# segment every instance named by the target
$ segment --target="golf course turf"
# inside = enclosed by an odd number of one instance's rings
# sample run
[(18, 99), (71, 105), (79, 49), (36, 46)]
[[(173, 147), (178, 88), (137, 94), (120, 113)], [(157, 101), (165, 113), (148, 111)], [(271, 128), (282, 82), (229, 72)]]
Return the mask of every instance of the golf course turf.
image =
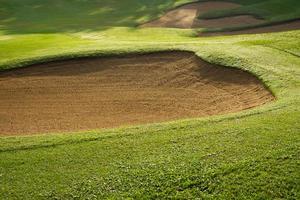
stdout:
[[(195, 1), (183, 0), (88, 0), (10, 0), (0, 0), (0, 127), (1, 131), (0, 144), (0, 199), (232, 199), (300, 199), (300, 30), (296, 27), (289, 31), (258, 34), (250, 34), (245, 27), (235, 27), (234, 31), (246, 31), (241, 35), (203, 37), (207, 34), (232, 32), (232, 28), (210, 29), (189, 29), (138, 27), (162, 16), (165, 12)], [(187, 105), (187, 111), (192, 112), (192, 104), (197, 109), (216, 99), (227, 111), (202, 115), (195, 114), (185, 117), (167, 118), (143, 122), (137, 117), (138, 123), (124, 124), (117, 128), (90, 127), (88, 117), (94, 117), (80, 109), (49, 115), (55, 120), (68, 115), (76, 118), (83, 128), (68, 126), (63, 133), (55, 128), (46, 132), (37, 129), (38, 120), (31, 120), (25, 117), (35, 113), (45, 116), (40, 106), (50, 110), (55, 106), (67, 107), (68, 102), (88, 102), (92, 105), (99, 100), (94, 95), (100, 94), (104, 87), (115, 90), (119, 84), (121, 89), (126, 85), (136, 88), (139, 84), (146, 95), (142, 97), (152, 102), (146, 86), (156, 84), (155, 89), (161, 90), (162, 86), (176, 90), (181, 100), (166, 104), (172, 113), (181, 112)], [(241, 6), (224, 11), (211, 11), (199, 15), (200, 19), (211, 19), (244, 15), (252, 15), (267, 22), (261, 26), (280, 24), (287, 22), (296, 23), (299, 18), (299, 1), (293, 0), (230, 0)], [(238, 108), (241, 101), (227, 98), (229, 105), (219, 100), (217, 95), (227, 93), (221, 89), (227, 85), (243, 97), (258, 95), (257, 107), (238, 109), (229, 112), (230, 107)], [(190, 91), (198, 88), (200, 82), (219, 85), (213, 93), (206, 93), (210, 99), (204, 102), (196, 98), (198, 94), (190, 98)], [(21, 135), (21, 126), (12, 131), (5, 124), (12, 122), (8, 115), (24, 120), (24, 132), (34, 131), (35, 135)], [(117, 102), (123, 100), (112, 93), (104, 98), (116, 100), (116, 111), (122, 111)], [(137, 93), (125, 96), (124, 102), (129, 100), (140, 101)], [(253, 80), (253, 87), (267, 95), (248, 89)], [(132, 118), (131, 112), (139, 106), (131, 106), (127, 116)], [(17, 109), (29, 109), (24, 112), (16, 113)], [(189, 93), (177, 88), (189, 88)], [(150, 113), (157, 113), (150, 105)], [(171, 76), (173, 69), (179, 75)], [(58, 94), (56, 86), (64, 92)], [(50, 99), (41, 99), (44, 94)], [(60, 95), (67, 97), (60, 101)], [(158, 71), (156, 75), (150, 67)], [(165, 78), (171, 82), (160, 81)], [(56, 95), (58, 101), (52, 102)], [(101, 88), (98, 92), (97, 82)], [(86, 99), (81, 96), (92, 97)]]

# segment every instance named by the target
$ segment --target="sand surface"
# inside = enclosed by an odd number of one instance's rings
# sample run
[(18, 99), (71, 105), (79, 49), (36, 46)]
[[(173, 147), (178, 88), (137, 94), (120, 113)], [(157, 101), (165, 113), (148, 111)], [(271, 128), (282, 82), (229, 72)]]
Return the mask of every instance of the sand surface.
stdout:
[(216, 36), (229, 35), (248, 34), (256, 34), (267, 33), (278, 32), (296, 30), (300, 30), (300, 20), (294, 20), (296, 21), (286, 22), (281, 24), (266, 26), (255, 28), (245, 29), (236, 31), (214, 32), (201, 33), (198, 35), (203, 36)]
[[(141, 25), (141, 27), (156, 27), (179, 28), (185, 29), (198, 28), (227, 28), (249, 26), (260, 26), (266, 23), (266, 21), (262, 19), (258, 19), (251, 15), (243, 15), (228, 17), (213, 19), (198, 19), (199, 15), (214, 10), (219, 10), (236, 8), (240, 6), (239, 4), (231, 3), (229, 2), (213, 1), (211, 2), (199, 2), (187, 4), (176, 8), (167, 12), (162, 16), (160, 18)], [(200, 33), (201, 36), (229, 35), (242, 34), (250, 34), (261, 33), (276, 32), (292, 30), (296, 30), (300, 29), (300, 20), (296, 20), (291, 22), (285, 22), (281, 24), (272, 25), (255, 28), (249, 28), (238, 31), (215, 32), (207, 33)]]
[(239, 7), (240, 5), (234, 3), (226, 2), (221, 2), (215, 1), (217, 2), (205, 2), (199, 3), (199, 2), (187, 4), (174, 9), (169, 11), (157, 20), (151, 21), (142, 25), (141, 27), (159, 27), (180, 28), (194, 28), (198, 26), (197, 17), (198, 16), (202, 13), (214, 10), (226, 9)]
[(36, 65), (8, 71), (0, 72), (0, 135), (14, 135), (59, 132), (64, 132), (116, 127), (174, 120), (188, 118), (199, 117), (236, 112), (262, 105), (275, 99), (256, 77), (241, 70), (212, 65), (203, 61), (192, 53), (184, 52), (161, 52), (143, 55), (131, 55), (120, 57), (83, 59), (68, 61), (62, 61)]
[(265, 20), (258, 19), (250, 15), (241, 15), (239, 16), (227, 17), (215, 19), (203, 20), (197, 20), (194, 25), (194, 27), (209, 28), (221, 28), (232, 27), (245, 26), (252, 25), (261, 24), (265, 22)]

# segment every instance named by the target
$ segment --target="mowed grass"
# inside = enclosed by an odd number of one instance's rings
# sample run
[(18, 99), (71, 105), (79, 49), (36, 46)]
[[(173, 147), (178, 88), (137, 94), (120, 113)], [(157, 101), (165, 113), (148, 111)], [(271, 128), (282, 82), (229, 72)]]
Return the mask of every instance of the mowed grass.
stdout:
[[(208, 38), (198, 38), (193, 30), (159, 29), (138, 29), (130, 27), (112, 27), (101, 30), (86, 30), (83, 23), (83, 29), (77, 28), (70, 32), (59, 31), (41, 34), (44, 29), (36, 29), (40, 34), (30, 34), (24, 29), (8, 33), (18, 28), (7, 29), (7, 24), (0, 37), (0, 70), (56, 59), (64, 59), (73, 57), (114, 55), (136, 52), (136, 53), (167, 50), (185, 50), (192, 51), (207, 61), (231, 67), (236, 67), (251, 72), (261, 79), (274, 94), (278, 100), (265, 106), (234, 114), (197, 119), (187, 119), (166, 123), (145, 125), (106, 130), (96, 130), (70, 134), (57, 134), (21, 137), (0, 137), (0, 199), (120, 199), (124, 198), (135, 199), (267, 199), (300, 199), (300, 193), (300, 31), (266, 34)], [(16, 0), (14, 5), (21, 5)]]

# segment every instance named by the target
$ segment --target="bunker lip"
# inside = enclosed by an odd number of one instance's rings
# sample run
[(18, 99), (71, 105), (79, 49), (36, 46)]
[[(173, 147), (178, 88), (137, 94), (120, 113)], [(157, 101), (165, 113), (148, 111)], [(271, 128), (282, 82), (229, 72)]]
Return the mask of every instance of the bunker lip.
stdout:
[(76, 60), (60, 61), (35, 65), (23, 68), (0, 72), (0, 135), (4, 136), (15, 135), (27, 135), (40, 133), (71, 132), (104, 128), (113, 128), (128, 125), (134, 125), (163, 122), (191, 118), (202, 117), (237, 112), (259, 106), (274, 100), (273, 96), (257, 78), (249, 73), (238, 69), (224, 67), (211, 64), (204, 61), (191, 52), (173, 51), (103, 58), (88, 58)]
[[(267, 24), (265, 20), (257, 18), (251, 15), (239, 15), (235, 16), (212, 19), (198, 19), (198, 16), (202, 13), (214, 10), (229, 9), (240, 7), (240, 5), (234, 3), (218, 1), (214, 1), (210, 2), (199, 2), (189, 3), (176, 8), (171, 10), (167, 12), (161, 17), (155, 20), (146, 23), (141, 25), (140, 27), (155, 27), (178, 28), (186, 29), (199, 28), (214, 28), (218, 29), (227, 28), (245, 27), (240, 30), (228, 31), (222, 31), (200, 32), (198, 36), (218, 36), (225, 35), (248, 34), (265, 33), (287, 31), (292, 30), (296, 30), (300, 29), (300, 19), (274, 24)], [(246, 28), (247, 25), (250, 28)]]

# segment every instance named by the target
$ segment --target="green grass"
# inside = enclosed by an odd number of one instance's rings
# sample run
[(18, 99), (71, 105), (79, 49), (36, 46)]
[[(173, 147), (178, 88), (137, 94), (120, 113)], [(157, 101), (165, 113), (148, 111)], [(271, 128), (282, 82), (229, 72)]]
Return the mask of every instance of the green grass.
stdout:
[[(65, 30), (58, 28), (62, 24), (53, 20), (54, 25), (50, 31), (33, 27), (32, 34), (29, 25), (27, 31), (16, 26), (6, 24), (0, 37), (0, 69), (2, 70), (55, 59), (63, 59), (76, 57), (148, 52), (167, 50), (185, 50), (192, 51), (202, 58), (210, 62), (249, 71), (262, 80), (276, 96), (277, 100), (267, 105), (239, 113), (196, 119), (187, 119), (167, 123), (153, 124), (105, 130), (97, 130), (68, 134), (57, 134), (21, 137), (0, 137), (0, 199), (120, 199), (124, 198), (141, 199), (250, 199), (300, 199), (300, 193), (300, 31), (266, 34), (203, 38), (198, 38), (193, 30), (161, 29), (138, 29), (130, 27), (109, 27), (99, 30), (86, 30), (88, 23), (73, 29), (66, 26)], [(10, 5), (21, 5), (21, 1), (4, 1), (16, 3)], [(27, 9), (18, 7), (10, 9)], [(90, 3), (96, 1), (81, 1)], [(42, 2), (37, 0), (29, 2)], [(65, 4), (72, 1), (64, 1)], [(164, 1), (152, 1), (158, 3)]]
[[(72, 0), (65, 1), (57, 0), (9, 0), (0, 0), (0, 32), (8, 34), (53, 33), (60, 33), (85, 31), (104, 31), (113, 27), (137, 27), (138, 25), (157, 18), (162, 15), (165, 11), (186, 3), (198, 1), (196, 0), (157, 0), (153, 1), (145, 0)], [(210, 19), (237, 15), (250, 14), (267, 21), (264, 25), (278, 23), (298, 19), (300, 18), (300, 2), (297, 0), (267, 0), (263, 1), (253, 0), (228, 0), (229, 1), (243, 5), (239, 8), (222, 10), (218, 11), (213, 11), (201, 14), (199, 17), (203, 19)], [(206, 32), (215, 31), (222, 31), (234, 29), (241, 29), (247, 27), (228, 27), (220, 29), (209, 29), (201, 30)], [(202, 1), (210, 1), (208, 0), (199, 0)]]
[(161, 14), (166, 10), (181, 4), (193, 1), (194, 0), (157, 0), (153, 1), (145, 0), (63, 0), (65, 1), (57, 0), (8, 0), (0, 0), (0, 27), (4, 32), (12, 34), (23, 33), (46, 33), (69, 32), (92, 30), (104, 30), (110, 27), (134, 27), (141, 23), (151, 20)]

